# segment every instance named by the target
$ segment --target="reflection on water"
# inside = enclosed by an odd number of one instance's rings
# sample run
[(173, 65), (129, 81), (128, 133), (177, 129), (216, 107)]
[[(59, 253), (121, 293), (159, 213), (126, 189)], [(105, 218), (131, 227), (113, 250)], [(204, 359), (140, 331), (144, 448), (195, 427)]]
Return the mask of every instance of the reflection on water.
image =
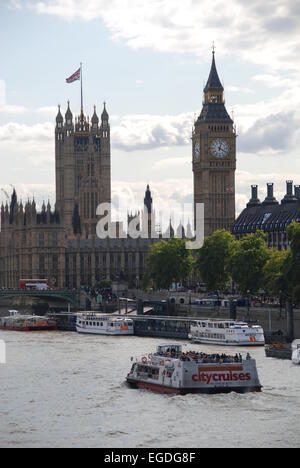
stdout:
[[(235, 394), (210, 396), (206, 395), (164, 396), (145, 391), (129, 389), (124, 381), (131, 366), (130, 357), (152, 352), (161, 340), (149, 338), (85, 336), (69, 333), (50, 332), (29, 334), (0, 332), (0, 338), (7, 342), (7, 366), (0, 366), (0, 447), (14, 446), (91, 447), (195, 447), (237, 446), (250, 447), (258, 446), (271, 447), (281, 446), (300, 447), (300, 368), (293, 366), (291, 362), (266, 359), (262, 348), (250, 350), (258, 362), (260, 378), (264, 388), (261, 394), (239, 395)], [(223, 348), (188, 344), (189, 348), (219, 353)], [(233, 354), (241, 349), (230, 349)]]

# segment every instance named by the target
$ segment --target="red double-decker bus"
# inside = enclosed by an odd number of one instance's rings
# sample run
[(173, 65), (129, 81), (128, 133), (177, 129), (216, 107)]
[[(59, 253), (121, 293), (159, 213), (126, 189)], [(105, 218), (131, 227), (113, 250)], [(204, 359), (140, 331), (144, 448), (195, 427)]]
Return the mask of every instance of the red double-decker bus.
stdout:
[(30, 290), (41, 291), (48, 290), (49, 288), (49, 280), (47, 279), (21, 279), (19, 282), (19, 289), (24, 290)]

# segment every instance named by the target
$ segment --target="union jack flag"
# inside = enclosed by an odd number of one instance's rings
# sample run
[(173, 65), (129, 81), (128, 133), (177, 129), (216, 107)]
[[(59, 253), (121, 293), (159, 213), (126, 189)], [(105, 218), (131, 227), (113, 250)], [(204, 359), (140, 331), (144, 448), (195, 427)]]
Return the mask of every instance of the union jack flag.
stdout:
[(66, 82), (69, 84), (75, 82), (75, 81), (79, 81), (81, 78), (81, 68), (79, 68), (73, 75), (66, 79)]

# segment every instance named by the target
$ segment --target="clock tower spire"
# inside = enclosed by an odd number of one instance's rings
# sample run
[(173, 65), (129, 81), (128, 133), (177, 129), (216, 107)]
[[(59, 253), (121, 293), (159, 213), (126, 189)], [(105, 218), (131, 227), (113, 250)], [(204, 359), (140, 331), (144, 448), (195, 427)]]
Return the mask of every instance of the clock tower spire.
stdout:
[(209, 236), (219, 229), (225, 229), (230, 230), (231, 226), (235, 219), (235, 182), (236, 160), (236, 136), (234, 124), (225, 107), (224, 88), (220, 80), (217, 70), (215, 56), (215, 48), (213, 48), (211, 71), (206, 85), (204, 89), (204, 96), (202, 112), (195, 124), (193, 134), (193, 161), (195, 217), (196, 215), (196, 204), (204, 203), (204, 230), (205, 236)]

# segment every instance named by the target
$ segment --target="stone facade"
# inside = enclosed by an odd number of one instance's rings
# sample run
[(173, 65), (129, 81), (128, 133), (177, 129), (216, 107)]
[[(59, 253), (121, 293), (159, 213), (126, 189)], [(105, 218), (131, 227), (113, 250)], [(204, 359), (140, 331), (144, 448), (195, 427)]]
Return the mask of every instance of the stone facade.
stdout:
[(224, 228), (229, 230), (235, 219), (235, 182), (236, 160), (236, 134), (233, 120), (229, 116), (225, 107), (224, 90), (217, 72), (215, 60), (214, 52), (211, 70), (207, 84), (204, 90), (204, 100), (202, 112), (195, 124), (193, 135), (193, 161), (194, 183), (194, 204), (204, 204), (204, 236), (210, 236), (218, 229)]
[[(144, 202), (144, 213), (128, 214), (128, 224), (134, 219), (140, 230), (148, 234), (148, 239), (133, 238), (128, 235), (123, 238), (123, 223), (116, 223), (117, 238), (99, 239), (96, 235), (96, 226), (99, 220), (95, 210), (100, 203), (111, 203), (111, 148), (109, 116), (105, 104), (100, 120), (95, 109), (91, 120), (82, 112), (74, 119), (69, 104), (64, 118), (59, 107), (56, 119), (55, 138), (56, 205), (52, 207), (44, 204), (38, 213), (35, 201), (28, 201), (24, 207), (14, 191), (9, 205), (1, 206), (0, 259), (0, 287), (18, 288), (20, 279), (48, 279), (51, 286), (61, 288), (78, 288), (82, 285), (92, 286), (104, 278), (127, 280), (130, 284), (138, 286), (145, 270), (147, 253), (151, 244), (160, 241), (163, 235), (155, 233), (155, 215), (150, 187), (146, 190)], [(212, 70), (204, 92), (205, 100), (202, 112), (195, 126), (193, 137), (193, 163), (195, 190), (195, 203), (205, 203), (205, 235), (209, 235), (215, 230), (222, 227), (229, 229), (234, 220), (235, 210), (235, 197), (236, 139), (234, 125), (226, 110), (224, 102), (224, 91), (218, 76), (213, 55)], [(180, 225), (175, 234), (191, 237), (190, 223), (186, 229)], [(175, 231), (170, 222), (168, 234), (174, 237)]]

